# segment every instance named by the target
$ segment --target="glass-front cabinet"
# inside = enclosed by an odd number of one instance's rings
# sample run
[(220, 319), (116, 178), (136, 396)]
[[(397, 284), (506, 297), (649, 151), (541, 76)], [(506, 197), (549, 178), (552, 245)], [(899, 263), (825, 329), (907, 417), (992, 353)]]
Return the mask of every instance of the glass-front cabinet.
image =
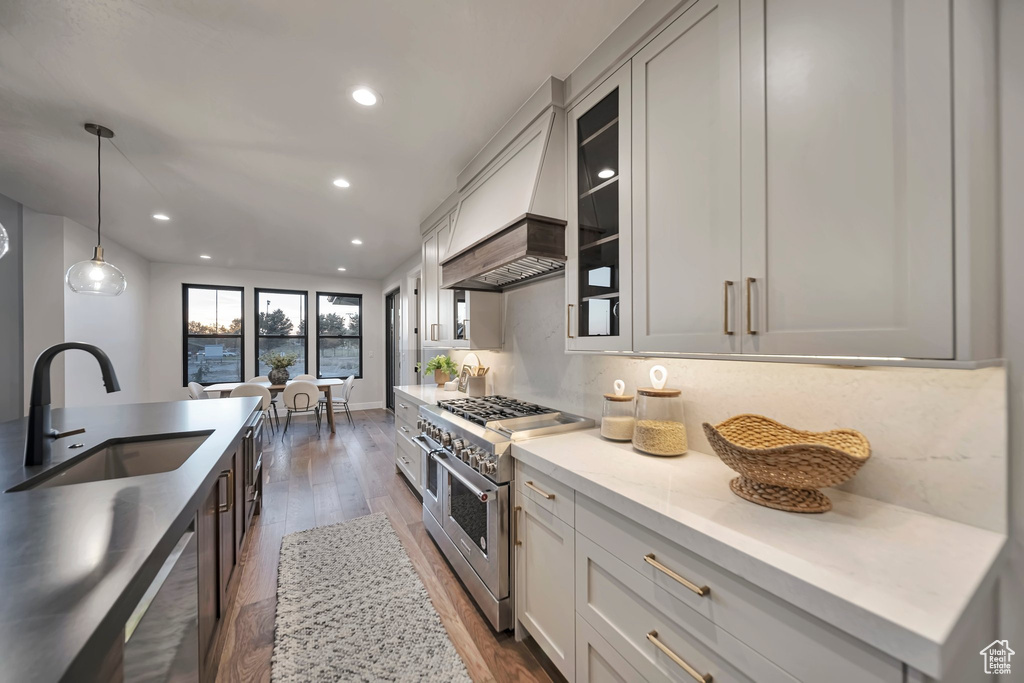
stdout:
[(632, 350), (631, 272), (630, 147), (630, 69), (627, 63), (569, 111), (569, 220), (566, 236), (567, 261), (566, 268), (566, 349), (572, 351)]

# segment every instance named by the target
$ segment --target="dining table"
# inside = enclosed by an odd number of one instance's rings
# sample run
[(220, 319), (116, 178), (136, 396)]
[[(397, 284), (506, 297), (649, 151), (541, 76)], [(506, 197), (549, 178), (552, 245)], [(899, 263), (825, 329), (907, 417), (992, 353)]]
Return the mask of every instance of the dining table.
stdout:
[[(216, 398), (229, 396), (232, 390), (244, 384), (254, 384), (267, 387), (273, 396), (284, 390), (287, 385), (296, 380), (291, 380), (283, 384), (273, 384), (268, 381), (254, 382), (230, 382), (213, 384), (205, 387), (205, 392), (210, 396)], [(344, 379), (334, 378), (325, 378), (314, 380), (302, 380), (314, 383), (321, 392), (325, 394), (327, 403), (330, 409), (326, 412), (331, 433), (335, 433), (335, 417), (333, 407), (332, 392), (335, 387), (339, 387), (344, 383)]]

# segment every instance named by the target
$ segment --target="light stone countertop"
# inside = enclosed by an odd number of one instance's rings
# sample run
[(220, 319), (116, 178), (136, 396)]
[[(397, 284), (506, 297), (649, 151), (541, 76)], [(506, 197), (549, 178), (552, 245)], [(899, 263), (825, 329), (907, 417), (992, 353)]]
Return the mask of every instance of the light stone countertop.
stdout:
[(635, 453), (630, 444), (613, 443), (600, 438), (596, 429), (514, 443), (513, 457), (815, 616), (931, 676), (937, 676), (950, 653), (946, 649), (963, 613), (982, 583), (988, 581), (1006, 540), (1004, 535), (829, 488), (834, 510), (823, 514), (797, 514), (769, 509), (743, 500), (731, 492), (727, 482), (737, 475), (715, 456), (693, 451), (679, 458), (661, 458)]
[(447, 391), (432, 382), (427, 384), (394, 386), (395, 390), (427, 404), (436, 405), (437, 401), (463, 398), (467, 398), (468, 394), (456, 391)]

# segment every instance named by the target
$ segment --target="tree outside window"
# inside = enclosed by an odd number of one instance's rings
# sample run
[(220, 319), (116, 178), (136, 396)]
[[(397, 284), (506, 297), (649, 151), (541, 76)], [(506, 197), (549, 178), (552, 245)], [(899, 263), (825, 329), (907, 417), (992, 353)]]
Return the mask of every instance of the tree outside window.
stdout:
[(317, 377), (322, 378), (345, 378), (351, 375), (361, 378), (362, 345), (361, 320), (362, 296), (357, 294), (329, 293), (317, 292)]

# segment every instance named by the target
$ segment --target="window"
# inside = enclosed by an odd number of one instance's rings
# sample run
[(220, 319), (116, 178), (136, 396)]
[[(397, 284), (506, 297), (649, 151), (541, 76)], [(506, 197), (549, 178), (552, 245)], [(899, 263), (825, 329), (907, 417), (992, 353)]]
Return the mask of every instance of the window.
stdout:
[(239, 287), (225, 287), (183, 284), (183, 386), (194, 381), (205, 385), (221, 382), (242, 382), (244, 373), (243, 334), (243, 289)]
[(306, 355), (307, 341), (306, 319), (307, 303), (307, 295), (304, 291), (255, 289), (257, 328), (257, 342), (256, 351), (258, 375), (267, 375), (272, 368), (260, 359), (267, 353), (294, 353), (297, 357), (295, 364), (288, 369), (291, 377), (307, 373)]
[(351, 375), (361, 379), (362, 357), (361, 318), (362, 296), (357, 294), (334, 294), (317, 292), (317, 318), (318, 322), (317, 343), (317, 378), (345, 378)]

